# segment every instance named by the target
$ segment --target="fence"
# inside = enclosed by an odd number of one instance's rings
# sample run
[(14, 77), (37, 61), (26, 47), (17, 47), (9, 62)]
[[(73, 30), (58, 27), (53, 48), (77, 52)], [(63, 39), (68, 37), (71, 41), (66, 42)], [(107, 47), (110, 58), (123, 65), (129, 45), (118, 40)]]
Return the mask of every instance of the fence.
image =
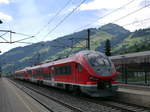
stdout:
[(117, 78), (118, 81), (122, 83), (128, 84), (132, 84), (145, 85), (150, 86), (150, 63), (146, 63), (146, 62), (144, 63), (138, 63), (122, 64), (124, 63), (117, 65), (116, 64), (116, 68), (119, 74)]

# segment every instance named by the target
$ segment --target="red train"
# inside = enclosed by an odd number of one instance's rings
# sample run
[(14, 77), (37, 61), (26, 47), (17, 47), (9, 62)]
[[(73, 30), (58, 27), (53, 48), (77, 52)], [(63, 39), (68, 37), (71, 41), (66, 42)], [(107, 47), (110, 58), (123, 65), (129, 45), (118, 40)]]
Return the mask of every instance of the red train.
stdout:
[(117, 77), (116, 71), (113, 64), (112, 63), (108, 58), (108, 57), (101, 53), (96, 51), (87, 50), (85, 51), (81, 51), (75, 54), (63, 59), (61, 59), (47, 63), (32, 67), (28, 67), (24, 69), (15, 72), (14, 76), (18, 79), (23, 79), (38, 83), (57, 87), (66, 89), (67, 90), (74, 92), (78, 92), (80, 91), (89, 95), (93, 97), (102, 97), (111, 96), (115, 95), (117, 88), (118, 88), (117, 83), (113, 78)]

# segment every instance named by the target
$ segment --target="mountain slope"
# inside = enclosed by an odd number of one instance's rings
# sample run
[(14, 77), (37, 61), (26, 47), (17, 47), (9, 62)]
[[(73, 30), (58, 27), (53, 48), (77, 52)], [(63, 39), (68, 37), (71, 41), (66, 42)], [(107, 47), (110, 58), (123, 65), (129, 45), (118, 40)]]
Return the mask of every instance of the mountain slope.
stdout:
[(122, 43), (118, 44), (117, 46), (112, 49), (115, 55), (116, 54), (122, 54), (127, 53), (138, 52), (143, 51), (150, 50), (150, 28), (146, 28), (148, 29), (141, 29), (131, 33), (127, 38), (126, 36), (126, 40), (125, 38)]

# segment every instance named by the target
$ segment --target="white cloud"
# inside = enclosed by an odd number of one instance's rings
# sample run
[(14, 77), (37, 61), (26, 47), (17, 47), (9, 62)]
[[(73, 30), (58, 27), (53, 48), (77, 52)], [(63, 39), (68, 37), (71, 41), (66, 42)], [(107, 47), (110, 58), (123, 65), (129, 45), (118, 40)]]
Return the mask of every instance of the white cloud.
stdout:
[(0, 5), (2, 3), (9, 4), (11, 2), (8, 0), (0, 0)]
[(8, 21), (12, 21), (13, 19), (11, 16), (6, 14), (2, 12), (0, 12), (0, 19), (3, 19)]
[[(138, 0), (138, 2), (134, 2), (136, 3), (130, 5), (125, 8), (118, 11), (103, 19), (99, 20), (98, 24), (106, 24), (111, 22), (115, 22), (114, 23), (122, 26), (131, 31), (133, 31), (137, 29), (150, 27), (150, 22), (141, 22), (139, 21), (143, 20), (147, 18), (150, 18), (150, 8), (148, 7), (136, 12), (126, 17), (123, 16), (127, 15), (130, 14), (130, 13), (135, 11), (141, 8), (141, 7), (140, 3), (144, 0)], [(114, 21), (120, 18), (121, 17), (125, 17), (121, 19), (117, 21)], [(127, 25), (125, 25), (130, 23), (134, 23), (133, 24)]]
[[(120, 25), (132, 31), (133, 31), (140, 28), (145, 28), (150, 27), (150, 22), (141, 22), (141, 20), (143, 20), (147, 18), (150, 18), (150, 7), (145, 8), (129, 16), (125, 17), (118, 21), (114, 21), (138, 9), (147, 5), (150, 5), (150, 2), (147, 2), (150, 0), (146, 0), (146, 3), (145, 0), (134, 0), (131, 3), (125, 7), (122, 8), (106, 17), (101, 19), (93, 24), (93, 26), (102, 25), (113, 22), (116, 24)], [(81, 11), (86, 10), (99, 10), (104, 8), (111, 12), (111, 11), (120, 7), (128, 3), (133, 0), (106, 0), (104, 0), (102, 3), (102, 0), (95, 0), (86, 4), (83, 4), (81, 8), (80, 9)], [(127, 25), (125, 24), (131, 23), (133, 22), (133, 24)], [(99, 18), (100, 17), (104, 15), (99, 14)], [(108, 13), (107, 11), (106, 14)], [(124, 26), (125, 25), (127, 26)]]
[(131, 0), (94, 0), (88, 3), (84, 3), (80, 8), (80, 10), (99, 10), (104, 8), (107, 9), (112, 9), (117, 8), (121, 6), (130, 1), (133, 1)]

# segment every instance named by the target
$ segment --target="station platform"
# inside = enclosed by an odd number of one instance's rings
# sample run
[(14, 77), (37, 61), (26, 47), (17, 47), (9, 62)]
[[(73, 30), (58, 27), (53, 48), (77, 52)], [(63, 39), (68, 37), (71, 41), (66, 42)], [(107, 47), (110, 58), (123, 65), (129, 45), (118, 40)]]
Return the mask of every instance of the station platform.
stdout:
[(124, 84), (120, 84), (119, 87), (117, 94), (117, 96), (116, 96), (118, 100), (128, 103), (136, 104), (137, 105), (141, 106), (150, 107), (150, 87), (148, 86), (142, 86), (134, 85)]
[(49, 111), (33, 99), (25, 93), (21, 91), (21, 90), (16, 87), (5, 78), (0, 78), (0, 112), (49, 112)]

